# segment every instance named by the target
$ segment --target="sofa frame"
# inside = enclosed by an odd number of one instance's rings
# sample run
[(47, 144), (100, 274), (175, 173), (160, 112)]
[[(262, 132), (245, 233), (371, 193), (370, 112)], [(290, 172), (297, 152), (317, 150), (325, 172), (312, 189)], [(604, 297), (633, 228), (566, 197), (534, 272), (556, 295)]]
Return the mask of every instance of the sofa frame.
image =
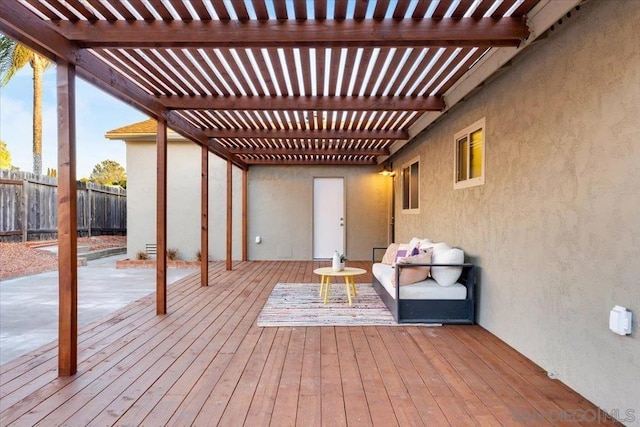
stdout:
[[(475, 324), (476, 285), (475, 280), (475, 266), (469, 263), (459, 264), (439, 264), (429, 263), (427, 264), (395, 264), (396, 283), (400, 283), (399, 277), (401, 269), (427, 266), (434, 267), (462, 267), (462, 273), (457, 282), (467, 287), (467, 299), (456, 300), (414, 299), (400, 299), (400, 286), (395, 286), (395, 300), (372, 273), (372, 286), (390, 311), (397, 323), (427, 323), (450, 324)], [(384, 251), (388, 248), (373, 247), (372, 264), (376, 262), (376, 251)]]

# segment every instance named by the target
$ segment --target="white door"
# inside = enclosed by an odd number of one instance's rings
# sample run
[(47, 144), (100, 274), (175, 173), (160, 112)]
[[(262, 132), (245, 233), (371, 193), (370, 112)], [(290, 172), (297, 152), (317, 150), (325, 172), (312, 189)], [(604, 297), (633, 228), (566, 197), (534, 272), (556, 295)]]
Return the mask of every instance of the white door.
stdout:
[(313, 234), (313, 255), (314, 259), (324, 259), (331, 258), (336, 250), (342, 254), (345, 247), (344, 241), (345, 233), (344, 196), (344, 178), (314, 178), (314, 210), (313, 225), (314, 229)]

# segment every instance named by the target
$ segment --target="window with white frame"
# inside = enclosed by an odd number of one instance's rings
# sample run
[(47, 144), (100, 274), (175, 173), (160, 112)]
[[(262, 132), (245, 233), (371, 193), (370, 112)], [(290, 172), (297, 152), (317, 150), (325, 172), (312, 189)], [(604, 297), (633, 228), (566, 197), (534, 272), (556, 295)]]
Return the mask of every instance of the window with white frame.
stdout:
[(485, 118), (483, 118), (455, 134), (454, 139), (455, 160), (454, 177), (454, 189), (459, 189), (482, 185), (485, 183)]
[(402, 167), (402, 209), (403, 213), (419, 213), (419, 183), (420, 179), (419, 170), (419, 157), (416, 157)]

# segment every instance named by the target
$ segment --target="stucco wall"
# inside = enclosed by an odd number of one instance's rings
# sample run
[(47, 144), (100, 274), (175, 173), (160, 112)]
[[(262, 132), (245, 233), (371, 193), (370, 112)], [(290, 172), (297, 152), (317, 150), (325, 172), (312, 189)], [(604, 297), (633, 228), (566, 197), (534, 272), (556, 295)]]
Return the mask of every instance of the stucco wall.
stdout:
[[(626, 419), (628, 425), (640, 425), (640, 344), (637, 318), (640, 314), (640, 147), (640, 8), (638, 2), (610, 0), (588, 3), (548, 39), (532, 47), (507, 70), (464, 103), (457, 106), (393, 159), (395, 168), (416, 155), (421, 155), (421, 215), (397, 215), (397, 241), (407, 241), (414, 235), (429, 237), (459, 246), (480, 266), (480, 288), (479, 323), (600, 407), (609, 410), (634, 410), (634, 420)], [(486, 185), (474, 188), (453, 191), (453, 134), (486, 116)], [(631, 309), (635, 316), (632, 336), (621, 337), (608, 330), (609, 311), (617, 304)]]
[[(196, 144), (184, 141), (169, 141), (168, 150), (167, 248), (178, 248), (180, 259), (193, 260), (200, 247), (200, 162), (201, 150)], [(146, 243), (155, 243), (156, 211), (156, 143), (127, 141), (128, 205), (127, 219), (128, 223), (127, 248), (128, 257), (134, 259), (138, 251), (144, 251)], [(226, 161), (209, 154), (209, 255), (212, 260), (223, 260), (226, 254)], [(233, 174), (233, 259), (241, 259), (241, 223), (242, 171), (234, 167)]]
[[(371, 260), (371, 247), (376, 246), (385, 246), (387, 242), (388, 216), (390, 197), (390, 180), (378, 174), (380, 167), (264, 166), (252, 166), (249, 171), (249, 250), (248, 255), (250, 260), (311, 260), (313, 255), (313, 177), (345, 177), (346, 211), (346, 248), (345, 252), (350, 260)], [(262, 236), (262, 244), (256, 244), (254, 240), (257, 235)]]

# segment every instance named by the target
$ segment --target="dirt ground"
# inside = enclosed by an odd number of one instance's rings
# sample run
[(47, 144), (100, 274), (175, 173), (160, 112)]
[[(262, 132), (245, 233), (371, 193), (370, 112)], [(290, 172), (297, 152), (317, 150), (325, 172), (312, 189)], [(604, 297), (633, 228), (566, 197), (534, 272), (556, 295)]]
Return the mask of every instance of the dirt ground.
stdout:
[[(57, 269), (57, 256), (50, 252), (38, 248), (57, 244), (56, 240), (48, 241), (36, 241), (24, 243), (6, 243), (0, 242), (0, 280), (38, 273)], [(95, 237), (78, 239), (78, 246), (86, 246), (91, 251), (116, 247), (121, 247), (126, 246), (126, 236), (97, 236)]]

